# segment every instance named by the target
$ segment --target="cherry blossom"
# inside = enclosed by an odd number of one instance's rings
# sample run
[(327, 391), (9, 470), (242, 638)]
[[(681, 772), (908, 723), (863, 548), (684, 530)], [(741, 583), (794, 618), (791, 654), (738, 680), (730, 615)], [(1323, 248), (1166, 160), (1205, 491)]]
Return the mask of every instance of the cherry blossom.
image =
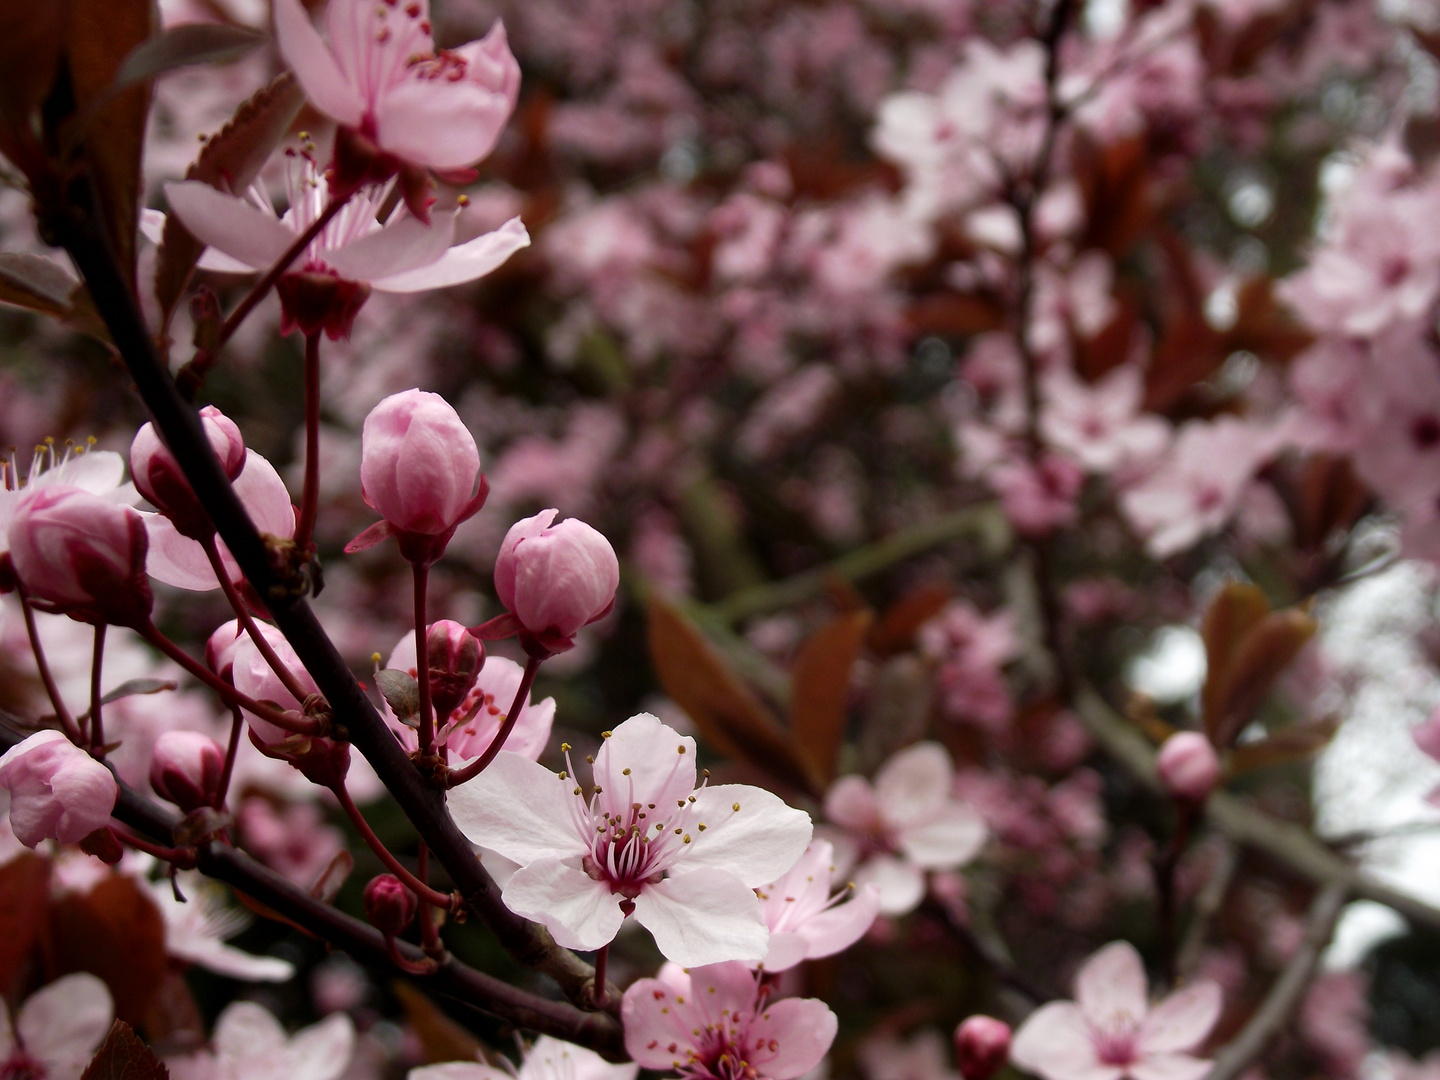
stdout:
[(625, 993), (621, 1009), (627, 1051), (638, 1064), (648, 1069), (673, 1070), (690, 1080), (733, 1080), (742, 1076), (760, 1080), (792, 1080), (817, 1066), (831, 1046), (839, 1027), (836, 1016), (821, 1000), (791, 998), (771, 1003), (767, 987), (741, 963), (724, 963), (682, 970), (674, 964), (665, 964), (657, 978), (637, 980)]
[(925, 870), (957, 869), (974, 858), (985, 844), (989, 832), (977, 812), (951, 795), (955, 772), (948, 752), (937, 742), (920, 742), (892, 756), (878, 772), (873, 783), (858, 775), (843, 776), (832, 785), (823, 800), (826, 818), (846, 831), (830, 838), (862, 862), (854, 875), (857, 884), (875, 883), (880, 889), (879, 910), (884, 915), (902, 915), (916, 908), (925, 894)]
[(1174, 992), (1152, 1008), (1147, 1001), (1147, 983), (1140, 955), (1127, 942), (1115, 942), (1095, 953), (1081, 968), (1075, 979), (1075, 1001), (1050, 1002), (1032, 1014), (1015, 1033), (1011, 1054), (1013, 1064), (1050, 1080), (1199, 1080), (1208, 1073), (1211, 1063), (1188, 1054), (1204, 1040), (1219, 1017), (1223, 1001), (1220, 986), (1208, 980), (1200, 980)]
[(610, 1063), (592, 1050), (548, 1036), (541, 1036), (527, 1050), (519, 1067), (513, 1073), (478, 1062), (456, 1061), (414, 1068), (407, 1075), (407, 1080), (635, 1080), (640, 1066), (634, 1063)]
[(1170, 736), (1162, 746), (1156, 761), (1156, 768), (1162, 782), (1174, 798), (1192, 801), (1204, 801), (1220, 780), (1222, 770), (1214, 749), (1208, 739), (1198, 732), (1180, 731)]
[(254, 1002), (240, 1001), (228, 1005), (217, 1020), (210, 1050), (167, 1060), (171, 1076), (178, 1080), (338, 1080), (347, 1070), (355, 1043), (354, 1025), (346, 1014), (335, 1014), (289, 1037), (271, 1012)]
[(830, 892), (835, 869), (833, 847), (828, 841), (816, 839), (788, 872), (769, 884), (756, 889), (762, 916), (770, 930), (769, 949), (760, 965), (767, 972), (785, 971), (804, 960), (833, 955), (855, 943), (870, 927), (879, 910), (880, 888), (872, 882), (859, 888), (844, 887), (833, 897)]
[(58, 451), (53, 440), (48, 438), (36, 447), (27, 470), (23, 474), (13, 451), (7, 459), (0, 459), (0, 551), (9, 551), (9, 526), (24, 497), (55, 484), (77, 488), (120, 505), (132, 506), (141, 499), (134, 485), (125, 481), (125, 460), (119, 453), (91, 449), (94, 440), (82, 447), (68, 443)]
[(574, 635), (584, 626), (605, 616), (612, 608), (619, 581), (618, 560), (606, 537), (580, 520), (571, 517), (555, 524), (556, 509), (550, 509), (513, 524), (502, 543), (494, 571), (497, 596), (518, 622), (523, 634), (544, 652), (560, 652), (573, 646)]
[(226, 905), (221, 887), (193, 870), (179, 873), (176, 882), (185, 898), (184, 902), (179, 901), (169, 880), (145, 882), (150, 897), (165, 918), (165, 950), (170, 956), (227, 977), (248, 981), (285, 982), (295, 976), (294, 964), (276, 957), (258, 956), (226, 943), (225, 939), (235, 936), (250, 924), (251, 918), (245, 910)]
[(776, 879), (797, 862), (812, 837), (810, 818), (765, 790), (744, 785), (696, 786), (695, 741), (642, 712), (609, 732), (593, 761), (593, 792), (587, 797), (569, 761), (559, 777), (521, 755), (502, 750), (484, 773), (451, 791), (448, 801), (455, 820), (470, 841), (521, 865), (502, 891), (505, 904), (517, 913), (543, 923), (563, 946), (590, 951), (610, 943), (629, 913), (651, 931), (662, 954), (680, 964), (695, 965), (731, 960), (760, 961), (767, 949), (768, 933), (754, 889)]
[(1142, 372), (1135, 365), (1122, 365), (1088, 387), (1063, 367), (1048, 371), (1042, 385), (1044, 396), (1040, 422), (1042, 435), (1050, 445), (1071, 455), (1089, 472), (1108, 473), (1127, 463), (1152, 461), (1162, 453), (1168, 438), (1168, 426), (1160, 417), (1140, 412), (1144, 389)]
[(8, 793), (8, 818), (18, 840), (30, 849), (46, 838), (73, 844), (106, 824), (120, 792), (112, 773), (56, 730), (44, 730), (32, 734), (0, 756), (0, 788)]
[(30, 995), (15, 1015), (13, 1025), (9, 1011), (0, 1006), (0, 1075), (8, 1077), (36, 1077), (45, 1080), (78, 1080), (109, 1029), (114, 1015), (112, 998), (104, 983), (92, 974), (74, 973), (60, 978)]

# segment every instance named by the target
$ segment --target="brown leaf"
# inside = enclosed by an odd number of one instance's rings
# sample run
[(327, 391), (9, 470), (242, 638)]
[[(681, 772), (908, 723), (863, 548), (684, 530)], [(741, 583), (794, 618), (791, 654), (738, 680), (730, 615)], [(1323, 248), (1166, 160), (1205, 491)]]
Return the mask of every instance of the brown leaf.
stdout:
[(169, 1080), (169, 1074), (164, 1064), (136, 1034), (129, 1024), (117, 1018), (94, 1057), (79, 1080)]
[(1319, 721), (1290, 725), (1262, 739), (1235, 747), (1229, 758), (1228, 771), (1230, 775), (1239, 775), (1259, 768), (1306, 760), (1329, 744), (1339, 726), (1339, 719), (1332, 717)]
[(28, 127), (31, 115), (52, 87), (64, 41), (67, 6), (62, 0), (40, 3), (0, 3), (0, 71), (5, 72), (0, 84), (0, 124), (22, 130)]
[[(207, 141), (196, 161), (187, 170), (186, 179), (203, 181), (216, 188), (238, 194), (246, 190), (288, 132), (304, 101), (303, 92), (293, 77), (285, 73), (240, 106), (230, 121)], [(204, 246), (196, 240), (174, 214), (168, 215), (156, 266), (155, 287), (167, 327)]]
[(801, 646), (792, 671), (791, 735), (823, 788), (834, 779), (846, 723), (851, 671), (872, 620), (871, 612), (864, 610), (847, 614), (826, 625)]
[(1207, 735), (1214, 741), (1214, 726), (1217, 721), (1220, 701), (1231, 660), (1243, 637), (1270, 612), (1270, 604), (1260, 589), (1252, 584), (1230, 581), (1216, 594), (1202, 620), (1201, 633), (1207, 660), (1206, 680), (1201, 694), (1202, 718)]
[(49, 875), (49, 860), (26, 851), (0, 868), (0, 926), (5, 929), (0, 935), (0, 996), (13, 1000), (26, 976), (27, 963), (33, 950), (43, 934), (46, 922)]
[(396, 979), (391, 987), (403, 1006), (406, 1018), (420, 1043), (423, 1058), (426, 1063), (461, 1061), (475, 1062), (481, 1056), (482, 1044), (468, 1031), (445, 1013), (421, 991), (408, 983)]
[(333, 903), (345, 881), (354, 869), (355, 864), (354, 859), (348, 850), (342, 848), (331, 860), (324, 871), (318, 877), (310, 890), (311, 895), (325, 903)]
[(1255, 715), (1275, 681), (1318, 629), (1315, 619), (1300, 609), (1287, 609), (1267, 615), (1246, 634), (1234, 652), (1217, 696), (1212, 720), (1206, 730), (1217, 748), (1230, 745)]
[(1005, 323), (1004, 309), (996, 302), (983, 296), (946, 292), (921, 297), (915, 300), (906, 311), (906, 320), (910, 329), (916, 334), (969, 335), (1002, 328)]
[(166, 973), (164, 917), (140, 884), (124, 874), (111, 874), (86, 894), (66, 896), (52, 903), (49, 961), (54, 976), (85, 970), (101, 978), (110, 989), (119, 1018), (131, 1024), (141, 1024)]
[(112, 96), (111, 85), (127, 56), (155, 32), (157, 19), (153, 0), (71, 0), (68, 33), (68, 64), (78, 119), (86, 125), (83, 134), (83, 155), (89, 167), (114, 253), (126, 278), (134, 285), (136, 240), (141, 193), (141, 157), (151, 93), (149, 82), (142, 82)]
[(743, 759), (785, 783), (818, 794), (818, 782), (792, 738), (771, 711), (737, 676), (706, 640), (692, 622), (675, 607), (656, 597), (647, 604), (649, 650), (656, 673), (666, 693), (689, 714), (703, 738), (724, 754)]
[(1347, 458), (1316, 454), (1305, 461), (1295, 484), (1293, 497), (1297, 542), (1301, 548), (1319, 548), (1335, 530), (1348, 530), (1365, 510), (1371, 499), (1370, 492), (1356, 476)]
[(883, 659), (911, 649), (920, 626), (941, 612), (954, 596), (954, 591), (948, 584), (941, 582), (929, 582), (910, 590), (885, 612), (870, 630), (866, 642), (868, 648)]

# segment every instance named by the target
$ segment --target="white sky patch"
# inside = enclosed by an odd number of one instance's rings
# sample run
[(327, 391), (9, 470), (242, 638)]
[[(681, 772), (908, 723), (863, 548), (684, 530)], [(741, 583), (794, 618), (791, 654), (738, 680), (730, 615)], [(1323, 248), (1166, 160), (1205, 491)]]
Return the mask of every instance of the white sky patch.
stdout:
[(1205, 678), (1206, 662), (1203, 642), (1198, 632), (1189, 626), (1171, 625), (1159, 629), (1153, 636), (1148, 648), (1134, 657), (1127, 666), (1125, 680), (1131, 689), (1144, 694), (1160, 704), (1175, 704), (1191, 698), (1199, 692)]

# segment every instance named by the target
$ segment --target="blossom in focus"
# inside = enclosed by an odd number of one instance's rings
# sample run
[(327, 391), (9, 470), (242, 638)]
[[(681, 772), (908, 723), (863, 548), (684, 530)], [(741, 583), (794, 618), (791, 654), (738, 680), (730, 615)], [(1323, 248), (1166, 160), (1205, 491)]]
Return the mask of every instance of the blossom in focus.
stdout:
[(112, 451), (100, 451), (68, 444), (58, 452), (52, 439), (36, 447), (28, 469), (23, 475), (13, 453), (6, 459), (0, 457), (0, 551), (9, 550), (9, 526), (22, 501), (35, 492), (51, 486), (64, 486), (77, 488), (120, 505), (131, 506), (141, 498), (134, 485), (125, 481), (125, 462), (121, 455)]
[(1219, 1017), (1223, 1001), (1219, 985), (1202, 979), (1170, 994), (1152, 1009), (1147, 1000), (1147, 981), (1140, 955), (1127, 942), (1115, 942), (1098, 951), (1082, 966), (1075, 980), (1075, 1001), (1050, 1002), (1031, 1014), (1015, 1033), (1010, 1057), (1014, 1065), (1050, 1080), (1199, 1080), (1208, 1073), (1211, 1063), (1188, 1054), (1205, 1039)]
[(569, 761), (559, 777), (521, 755), (502, 750), (484, 772), (449, 792), (449, 806), (458, 825), (471, 842), (521, 865), (504, 887), (503, 900), (513, 912), (540, 922), (567, 948), (593, 950), (610, 943), (629, 913), (652, 932), (662, 955), (687, 967), (730, 960), (759, 961), (767, 951), (768, 933), (754, 890), (786, 873), (803, 854), (813, 832), (809, 817), (763, 789), (744, 785), (696, 786), (695, 742), (646, 713), (629, 718), (608, 735), (594, 758), (592, 793), (587, 797)]
[[(138, 431), (130, 449), (131, 470), (137, 491), (171, 521), (182, 535), (198, 540), (214, 535), (214, 528), (174, 456), (164, 444), (152, 423), (146, 422)], [(205, 406), (199, 413), (204, 431), (227, 478), (234, 482), (246, 464), (246, 450), (238, 426), (214, 406)]]
[(674, 964), (664, 965), (657, 978), (639, 980), (626, 989), (621, 1008), (627, 1051), (638, 1064), (647, 1069), (674, 1070), (691, 1080), (728, 1080), (733, 1077), (749, 1077), (755, 1080), (792, 1080), (817, 1066), (828, 1051), (839, 1028), (836, 1016), (822, 1000), (791, 998), (772, 1002), (757, 976), (740, 963), (727, 963), (682, 970)]
[(348, 553), (366, 549), (391, 535), (399, 537), (402, 552), (409, 559), (427, 564), (438, 558), (456, 527), (480, 509), (488, 492), (474, 439), (455, 411), (440, 395), (413, 388), (385, 398), (368, 413), (362, 431), (361, 492), (367, 504), (385, 519), (363, 532), (345, 548)]
[(528, 1049), (518, 1069), (512, 1073), (480, 1062), (456, 1061), (420, 1067), (408, 1071), (407, 1080), (635, 1080), (640, 1065), (633, 1063), (609, 1063), (592, 1050), (548, 1036), (541, 1036)]
[(490, 153), (518, 99), (520, 72), (499, 21), (485, 37), (454, 49), (435, 49), (428, 0), (377, 3), (364, 0), (330, 0), (326, 14), (327, 44), (316, 31), (299, 0), (276, 0), (274, 5), (277, 45), (314, 106), (383, 154), (398, 159), (390, 168), (405, 164), (446, 172), (464, 170)]
[(858, 775), (839, 777), (824, 797), (826, 819), (845, 830), (842, 834), (827, 833), (839, 848), (861, 862), (854, 875), (857, 884), (875, 883), (880, 889), (879, 910), (884, 915), (902, 915), (916, 908), (925, 894), (925, 871), (955, 869), (971, 861), (984, 845), (989, 833), (983, 820), (969, 805), (953, 797), (954, 769), (948, 752), (938, 742), (920, 742), (894, 755), (880, 769), (873, 783)]
[(9, 1011), (0, 1005), (0, 1076), (17, 1078), (34, 1077), (44, 1080), (78, 1080), (111, 1026), (114, 1013), (111, 995), (103, 982), (90, 973), (74, 973), (62, 977), (30, 995), (14, 1016), (13, 1026)]
[(64, 843), (75, 843), (106, 824), (120, 792), (111, 771), (54, 729), (35, 732), (0, 757), (0, 787), (9, 792), (9, 820), (16, 837), (24, 845), (33, 849), (42, 839), (54, 839)]
[(495, 587), (502, 604), (515, 616), (524, 632), (550, 653), (570, 648), (580, 628), (605, 616), (612, 608), (619, 581), (618, 560), (607, 538), (588, 525), (572, 517), (553, 525), (557, 510), (548, 509), (512, 525), (502, 543), (495, 567)]
[(8, 529), (11, 558), (17, 575), (32, 602), (40, 609), (68, 615), (78, 621), (139, 627), (148, 622), (153, 599), (145, 571), (148, 541), (143, 519), (136, 510), (75, 487), (51, 485), (22, 498)]
[(173, 1080), (338, 1080), (347, 1070), (355, 1045), (355, 1031), (351, 1019), (341, 1012), (288, 1036), (273, 1014), (254, 1002), (240, 1001), (228, 1005), (216, 1022), (211, 1049), (165, 1061)]
[(831, 896), (834, 853), (831, 843), (816, 839), (787, 873), (757, 890), (762, 916), (770, 930), (769, 949), (761, 964), (766, 972), (785, 971), (803, 960), (833, 955), (855, 943), (870, 927), (879, 911), (880, 889), (873, 882), (857, 889), (842, 886), (840, 893)]
[[(523, 676), (522, 666), (506, 657), (487, 656), (474, 685), (453, 712), (436, 716), (437, 739), (449, 748), (452, 764), (459, 765), (479, 757), (490, 745), (515, 698)], [(505, 743), (505, 749), (533, 760), (538, 759), (548, 743), (556, 708), (553, 697), (534, 702), (528, 696)], [(417, 675), (414, 633), (406, 633), (397, 644), (385, 666)], [(418, 749), (416, 731), (395, 719), (386, 702), (384, 711), (391, 728), (407, 752)]]

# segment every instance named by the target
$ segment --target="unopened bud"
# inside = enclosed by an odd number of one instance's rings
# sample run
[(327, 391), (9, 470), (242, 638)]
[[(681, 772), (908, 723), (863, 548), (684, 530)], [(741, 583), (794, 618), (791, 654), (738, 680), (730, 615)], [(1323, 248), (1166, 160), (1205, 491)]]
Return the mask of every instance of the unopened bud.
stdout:
[(619, 580), (618, 561), (609, 541), (592, 527), (572, 517), (553, 525), (557, 510), (549, 509), (512, 525), (502, 543), (494, 573), (497, 595), (522, 626), (521, 641), (531, 655), (547, 655), (572, 648), (575, 633), (582, 627), (607, 615), (613, 606)]
[[(151, 423), (147, 423), (139, 429), (130, 449), (131, 471), (137, 490), (176, 526), (181, 535), (203, 542), (214, 534), (214, 528), (174, 456), (162, 441)], [(227, 478), (233, 481), (239, 476), (246, 463), (245, 446), (238, 426), (214, 406), (207, 406), (199, 412), (205, 433)]]
[(407, 928), (416, 915), (418, 904), (415, 894), (394, 875), (382, 874), (372, 879), (365, 888), (363, 894), (364, 907), (368, 920), (387, 937), (397, 937)]
[(1162, 747), (1157, 758), (1157, 770), (1161, 780), (1173, 798), (1196, 802), (1204, 801), (1216, 787), (1222, 772), (1217, 755), (1207, 738), (1196, 732), (1180, 732), (1171, 736)]
[(437, 719), (443, 722), (453, 710), (460, 706), (475, 685), (485, 659), (484, 646), (461, 624), (451, 620), (440, 620), (430, 626), (427, 633), (428, 668), (431, 696)]
[(954, 1041), (960, 1073), (964, 1080), (988, 1080), (1006, 1064), (1009, 1054), (1011, 1039), (1011, 1029), (1006, 1023), (991, 1017), (977, 1014), (968, 1018), (957, 1027), (954, 1034)]
[(224, 767), (225, 751), (216, 741), (198, 732), (181, 730), (163, 733), (156, 742), (152, 754), (150, 781), (155, 792), (188, 813), (201, 807), (213, 805)]

